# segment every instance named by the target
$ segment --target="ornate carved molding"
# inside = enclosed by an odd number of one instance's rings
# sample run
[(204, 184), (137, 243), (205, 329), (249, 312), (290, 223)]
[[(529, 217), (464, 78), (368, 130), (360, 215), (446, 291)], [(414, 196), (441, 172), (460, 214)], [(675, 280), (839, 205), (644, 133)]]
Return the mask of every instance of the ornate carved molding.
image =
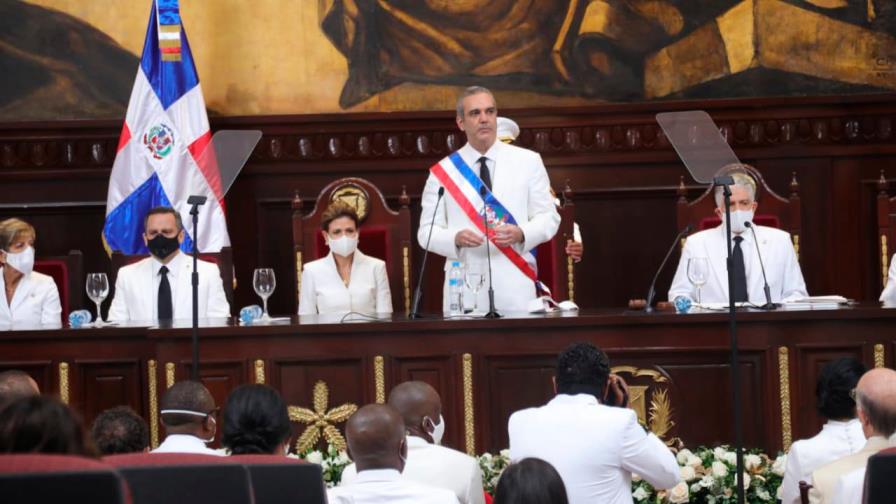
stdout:
[(166, 388), (169, 388), (173, 386), (175, 382), (175, 364), (171, 362), (167, 362), (165, 366), (166, 374)]
[(150, 437), (151, 445), (153, 449), (159, 446), (159, 416), (158, 400), (159, 400), (157, 388), (157, 361), (153, 359), (149, 359), (147, 368), (148, 392), (149, 397)]
[(885, 348), (883, 344), (875, 344), (873, 348), (874, 354), (874, 368), (880, 368), (885, 367)]
[(258, 359), (254, 361), (254, 379), (256, 384), (265, 384), (265, 367), (263, 359)]
[(70, 403), (70, 388), (69, 373), (70, 367), (67, 362), (60, 362), (58, 366), (58, 380), (60, 400), (67, 405)]
[(782, 443), (784, 452), (788, 451), (792, 441), (791, 407), (789, 373), (789, 351), (787, 347), (783, 346), (778, 348), (779, 387), (781, 412), (782, 434)]
[(374, 359), (374, 372), (375, 394), (375, 401), (379, 404), (384, 404), (386, 400), (385, 389), (384, 358), (378, 354)]
[(472, 358), (471, 354), (465, 353), (462, 357), (462, 373), (463, 387), (464, 409), (465, 445), (467, 455), (476, 456), (475, 439), (475, 421), (473, 391)]

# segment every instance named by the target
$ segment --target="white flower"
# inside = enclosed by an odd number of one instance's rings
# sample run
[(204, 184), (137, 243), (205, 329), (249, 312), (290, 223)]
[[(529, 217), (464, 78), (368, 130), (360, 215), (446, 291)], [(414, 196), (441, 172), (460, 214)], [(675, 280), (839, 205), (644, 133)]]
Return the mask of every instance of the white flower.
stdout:
[(316, 450), (310, 452), (305, 456), (305, 460), (311, 463), (318, 464), (318, 465), (322, 464), (323, 460), (323, 456), (321, 452)]
[(712, 472), (713, 476), (720, 478), (725, 477), (728, 473), (728, 468), (725, 463), (718, 461), (712, 462)]
[(744, 467), (748, 470), (752, 470), (757, 468), (761, 466), (762, 462), (762, 458), (758, 455), (752, 454), (748, 454), (744, 456)]
[(776, 499), (778, 500), (782, 500), (782, 495), (783, 485), (779, 485), (776, 492)]
[(678, 452), (676, 456), (678, 463), (682, 465), (686, 464), (687, 460), (694, 455), (690, 450), (685, 448)]
[(759, 499), (765, 501), (770, 501), (771, 497), (767, 490), (763, 488), (761, 488), (757, 490), (756, 494)]
[(688, 457), (685, 464), (690, 467), (695, 468), (702, 465), (702, 460), (700, 457), (694, 456), (693, 455)]
[(692, 466), (684, 466), (680, 467), (680, 475), (683, 480), (687, 482), (696, 479), (696, 472)]
[(735, 452), (728, 451), (724, 453), (723, 452), (721, 459), (722, 460), (727, 463), (733, 466), (736, 465), (737, 461), (737, 456)]
[(743, 485), (745, 489), (749, 487), (750, 485), (751, 479), (749, 475), (745, 471), (743, 474)]
[(502, 449), (499, 453), (500, 456), (506, 459), (509, 459), (510, 457), (510, 453), (509, 449)]
[(772, 472), (779, 476), (783, 476), (786, 469), (787, 455), (783, 454), (776, 458), (772, 465)]
[(336, 462), (340, 464), (346, 464), (351, 463), (351, 460), (348, 455), (346, 451), (340, 451), (337, 456), (336, 458)]
[(643, 500), (649, 497), (649, 494), (643, 487), (639, 486), (632, 494), (633, 499), (637, 500), (638, 501)]
[(715, 480), (714, 479), (711, 475), (704, 475), (699, 482), (699, 485), (704, 488), (711, 488), (714, 484)]
[(685, 503), (689, 501), (689, 489), (687, 483), (683, 482), (679, 482), (676, 486), (669, 490), (668, 495), (669, 502), (674, 504)]
[(643, 479), (639, 476), (641, 475), (635, 474), (633, 472), (632, 477), (632, 481), (635, 482), (639, 482)]
[(724, 446), (720, 446), (713, 449), (713, 454), (715, 459), (719, 460), (723, 460), (725, 455), (727, 451)]

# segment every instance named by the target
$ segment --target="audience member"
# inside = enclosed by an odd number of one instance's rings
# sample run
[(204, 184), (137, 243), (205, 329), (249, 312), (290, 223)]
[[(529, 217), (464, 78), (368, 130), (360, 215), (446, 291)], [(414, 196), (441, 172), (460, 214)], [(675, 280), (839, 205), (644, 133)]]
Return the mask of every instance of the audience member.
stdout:
[(19, 398), (36, 395), (40, 394), (39, 387), (33, 378), (23, 371), (17, 370), (8, 370), (0, 373), (0, 409), (6, 403)]
[(152, 453), (194, 453), (214, 455), (224, 455), (206, 446), (214, 440), (216, 429), (216, 415), (218, 411), (213, 398), (204, 385), (194, 381), (183, 381), (174, 384), (162, 397), (160, 415), (162, 423), (166, 429), (167, 437)]
[[(452, 490), (462, 504), (484, 504), (484, 496), (481, 471), (477, 460), (470, 456), (460, 452), (440, 445), (445, 428), (440, 396), (436, 390), (425, 382), (409, 381), (400, 384), (391, 390), (387, 404), (392, 407), (402, 416), (407, 436), (407, 459), (401, 478), (437, 487)], [(357, 473), (353, 463), (345, 469), (342, 475), (342, 484), (350, 484), (356, 479)]]
[(358, 474), (353, 483), (328, 490), (328, 501), (332, 504), (359, 504), (388, 502), (394, 504), (457, 504), (458, 500), (451, 491), (402, 479), (400, 474), (405, 466), (407, 454), (405, 427), (400, 414), (389, 405), (370, 404), (361, 408), (347, 421), (346, 430), (349, 452), (356, 465)]
[(554, 467), (546, 461), (536, 458), (526, 458), (508, 466), (502, 473), (495, 491), (494, 504), (567, 504), (568, 500), (564, 482)]
[(571, 504), (600, 503), (605, 504), (632, 503), (631, 478), (634, 472), (658, 489), (672, 488), (679, 482), (679, 467), (670, 449), (652, 433), (646, 433), (638, 423), (636, 413), (627, 407), (627, 393), (625, 383), (617, 376), (611, 375), (608, 356), (589, 343), (577, 343), (572, 345), (560, 354), (554, 384), (557, 395), (547, 405), (514, 412), (509, 421), (510, 458), (513, 462), (532, 457), (543, 459), (554, 467), (562, 478)]
[(0, 410), (0, 453), (37, 453), (50, 454), (93, 455), (93, 450), (86, 439), (81, 419), (57, 398), (36, 395), (16, 398)]
[(278, 392), (269, 386), (258, 384), (248, 384), (236, 388), (229, 396), (223, 412), (222, 445), (230, 450), (233, 455), (252, 454), (288, 454), (291, 428), (287, 407)]
[(788, 453), (786, 467), (781, 487), (782, 504), (796, 504), (800, 503), (799, 490), (799, 481), (809, 481), (812, 472), (823, 465), (860, 450), (866, 442), (861, 423), (856, 418), (856, 405), (851, 393), (866, 370), (865, 366), (854, 358), (849, 357), (833, 361), (824, 366), (818, 379), (816, 389), (817, 411), (828, 420), (817, 435), (811, 438), (794, 442)]
[(99, 414), (94, 421), (90, 432), (93, 443), (100, 455), (108, 455), (150, 451), (148, 428), (145, 420), (129, 407), (125, 406), (119, 406), (105, 411)]

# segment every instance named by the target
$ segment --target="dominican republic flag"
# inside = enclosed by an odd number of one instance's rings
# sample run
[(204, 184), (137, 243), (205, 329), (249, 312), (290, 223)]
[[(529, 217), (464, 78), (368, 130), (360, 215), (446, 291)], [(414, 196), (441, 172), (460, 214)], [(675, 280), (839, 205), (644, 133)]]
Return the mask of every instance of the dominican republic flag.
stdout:
[[(181, 250), (190, 251), (195, 238), (201, 252), (215, 252), (230, 244), (224, 212), (220, 177), (214, 155), (202, 155), (206, 147), (210, 147), (211, 137), (204, 100), (191, 52), (181, 21), (178, 0), (153, 0), (142, 57), (130, 99), (110, 178), (103, 236), (107, 250), (131, 254), (147, 253), (142, 237), (146, 212), (157, 206), (172, 206), (180, 213), (187, 233)], [(186, 200), (193, 194), (207, 196), (207, 203), (199, 209), (198, 237), (192, 237), (191, 218)]]

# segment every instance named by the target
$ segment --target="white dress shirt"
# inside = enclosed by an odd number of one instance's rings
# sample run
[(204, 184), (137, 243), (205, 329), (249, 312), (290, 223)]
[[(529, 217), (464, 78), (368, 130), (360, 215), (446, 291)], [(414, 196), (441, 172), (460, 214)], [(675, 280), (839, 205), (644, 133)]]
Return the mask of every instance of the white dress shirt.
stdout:
[(887, 283), (880, 296), (879, 301), (884, 303), (888, 306), (896, 306), (896, 261), (896, 254), (891, 259), (888, 274), (888, 278)]
[(867, 443), (860, 423), (857, 418), (847, 421), (828, 420), (817, 435), (811, 438), (794, 442), (787, 455), (786, 468), (781, 487), (782, 504), (799, 504), (799, 481), (810, 481), (810, 477), (813, 471), (822, 466), (843, 457), (857, 452)]
[(646, 433), (638, 423), (636, 414), (632, 409), (613, 407), (600, 404), (595, 397), (587, 394), (568, 395), (559, 394), (544, 406), (517, 411), (511, 415), (508, 426), (511, 460), (515, 462), (528, 457), (540, 458), (552, 464), (563, 479), (570, 504), (632, 504), (631, 481), (632, 472), (637, 474), (657, 489), (673, 488), (680, 480), (679, 467), (674, 456), (667, 446), (652, 433)]
[[(484, 494), (481, 470), (476, 459), (459, 451), (429, 443), (423, 438), (407, 435), (408, 452), (406, 464), (401, 475), (402, 479), (416, 482), (452, 491), (461, 504), (484, 504)], [(357, 478), (356, 466), (352, 463), (343, 470), (340, 485), (353, 484)]]
[(163, 442), (155, 449), (150, 453), (186, 453), (201, 454), (219, 456), (226, 456), (222, 452), (209, 448), (203, 440), (191, 435), (173, 434), (167, 436)]
[[(109, 310), (108, 319), (114, 321), (150, 321), (158, 319), (158, 290), (161, 279), (159, 272), (162, 265), (153, 255), (119, 269), (116, 281), (114, 298)], [(198, 260), (199, 283), (198, 288), (199, 318), (230, 318), (230, 307), (223, 289), (223, 284), (218, 266), (210, 262)], [(192, 258), (179, 251), (166, 265), (169, 270), (167, 274), (172, 291), (173, 319), (188, 319), (192, 317)]]
[(61, 305), (57, 286), (53, 278), (35, 271), (21, 277), (14, 293), (11, 302), (6, 298), (5, 279), (2, 268), (0, 268), (0, 322), (0, 328), (4, 329), (34, 327), (44, 325), (61, 327)]
[(385, 313), (393, 313), (390, 288), (387, 276), (385, 261), (365, 255), (360, 250), (356, 250), (353, 255), (349, 284), (346, 286), (339, 274), (332, 251), (322, 258), (305, 264), (302, 272), (300, 297), (298, 314), (302, 315), (356, 312), (368, 314)]
[(405, 504), (458, 504), (457, 498), (451, 491), (410, 481), (401, 477), (399, 471), (392, 469), (362, 470), (355, 478), (353, 483), (333, 488), (327, 491), (329, 504), (372, 504), (376, 503)]
[(868, 458), (889, 446), (888, 440), (881, 436), (871, 436), (866, 442), (863, 448), (856, 453), (843, 457), (824, 465), (813, 471), (811, 481), (812, 487), (809, 492), (809, 501), (813, 504), (837, 504), (841, 501), (834, 500), (836, 485), (841, 477), (866, 466)]
[[(524, 242), (515, 244), (513, 248), (522, 254), (553, 238), (559, 227), (560, 217), (554, 205), (548, 177), (540, 155), (532, 151), (498, 141), (485, 153), (492, 180), (492, 192), (514, 217), (523, 234)], [(486, 246), (459, 248), (455, 246), (455, 234), (464, 229), (477, 230), (477, 227), (447, 191), (437, 209), (438, 190), (441, 185), (437, 178), (429, 174), (422, 196), (421, 222), (417, 235), (419, 244), (425, 249), (431, 228), (432, 234), (429, 251), (446, 257), (445, 273), (450, 269), (452, 261), (458, 261), (487, 272), (487, 255)], [(527, 310), (528, 302), (536, 297), (535, 284), (516, 267), (505, 255), (490, 244), (493, 288), (498, 311), (523, 312)], [(479, 172), (478, 158), (484, 156), (467, 143), (457, 153), (475, 173)], [(486, 284), (478, 293), (478, 307), (488, 306), (487, 278)], [(474, 307), (473, 292), (464, 286), (464, 305), (468, 308)], [(443, 308), (448, 309), (448, 278), (443, 285)]]
[[(751, 231), (740, 234), (744, 238), (741, 243), (747, 280), (748, 301), (757, 304), (765, 304), (764, 283), (756, 246), (758, 242), (770, 289), (771, 300), (775, 303), (808, 296), (805, 284), (789, 233), (775, 228), (755, 225), (756, 242)], [(701, 303), (728, 303), (727, 248), (724, 225), (693, 234), (688, 237), (681, 253), (681, 258), (668, 294), (669, 301), (682, 295), (696, 301), (696, 288), (689, 281), (687, 271), (689, 257), (707, 257), (709, 272), (707, 282), (701, 289)]]

